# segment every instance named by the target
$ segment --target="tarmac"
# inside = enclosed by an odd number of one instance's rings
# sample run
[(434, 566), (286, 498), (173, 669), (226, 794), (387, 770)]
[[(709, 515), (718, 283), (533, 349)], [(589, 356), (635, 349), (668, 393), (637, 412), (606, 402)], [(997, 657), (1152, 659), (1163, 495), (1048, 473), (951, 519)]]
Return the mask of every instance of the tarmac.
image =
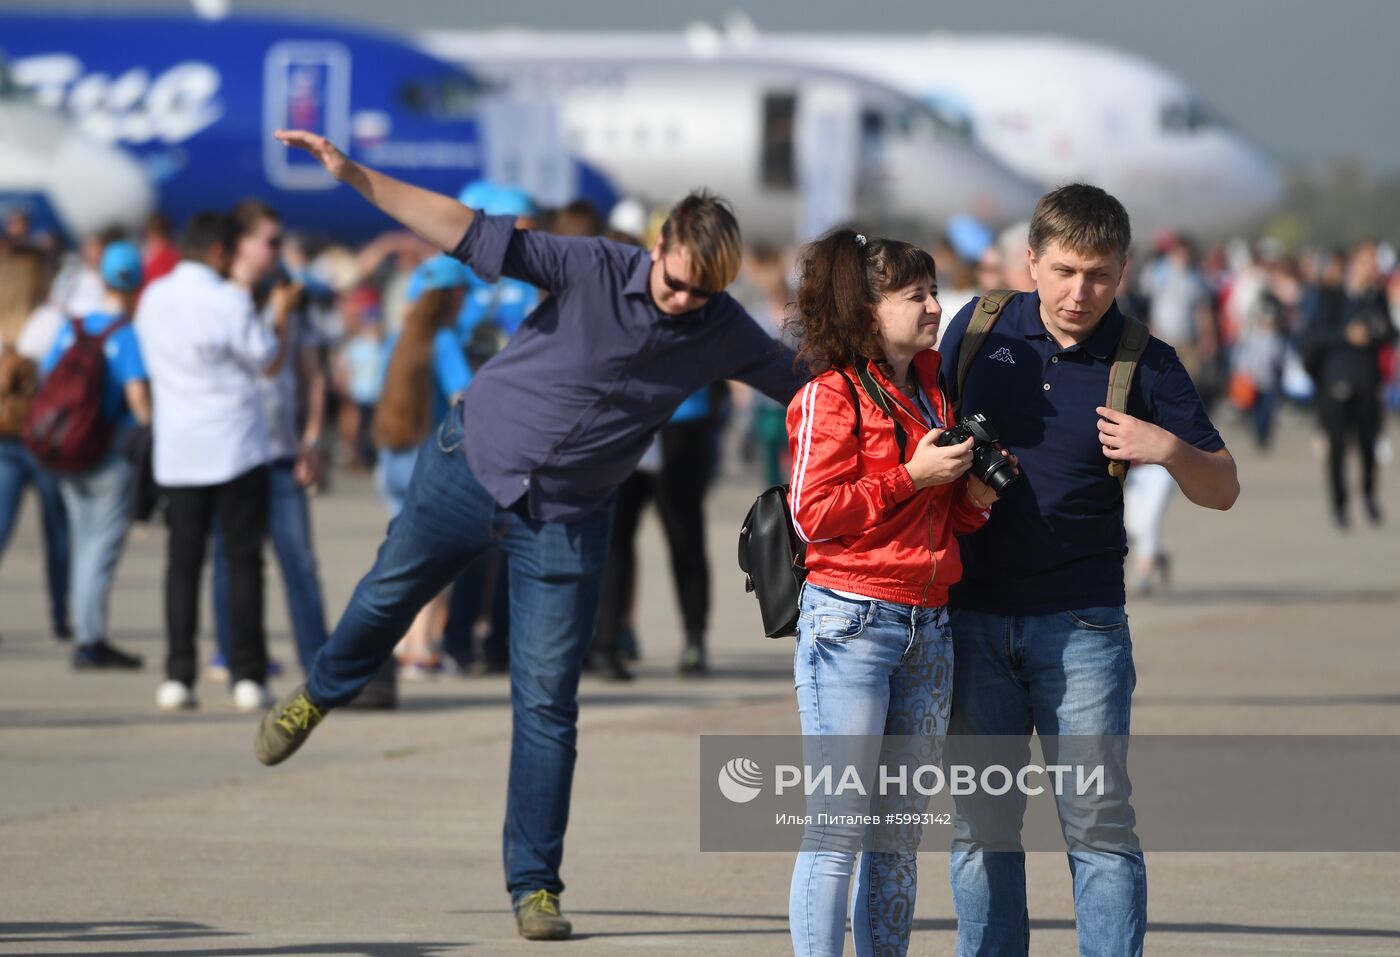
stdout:
[[(396, 712), (334, 712), (292, 761), (272, 770), (257, 765), (250, 748), (258, 717), (236, 713), (224, 688), (202, 681), (200, 711), (158, 714), (152, 699), (161, 676), (163, 530), (139, 528), (127, 548), (111, 609), (114, 642), (147, 657), (138, 674), (74, 673), (47, 623), (35, 506), (29, 505), (0, 575), (0, 954), (140, 954), (191, 957), (429, 957), (482, 954), (790, 954), (785, 906), (793, 856), (783, 853), (703, 853), (699, 849), (699, 735), (797, 732), (790, 640), (767, 640), (733, 559), (737, 528), (758, 484), (729, 473), (709, 499), (709, 546), (713, 572), (712, 677), (678, 680), (679, 624), (658, 525), (644, 525), (636, 623), (642, 647), (638, 681), (625, 686), (584, 678), (578, 766), (564, 868), (564, 907), (577, 933), (568, 943), (530, 943), (517, 938), (502, 877), (500, 851), (510, 727), (507, 678), (476, 675), (402, 684)], [(1243, 496), (1229, 513), (1206, 512), (1177, 497), (1166, 520), (1174, 583), (1166, 594), (1129, 600), (1138, 677), (1133, 730), (1143, 733), (1400, 734), (1400, 486), (1393, 463), (1382, 477), (1390, 524), (1335, 531), (1324, 503), (1321, 463), (1309, 428), (1293, 422), (1266, 458), (1236, 429), (1225, 432), (1240, 463)], [(1149, 853), (1149, 953), (1156, 955), (1400, 955), (1400, 853)], [(334, 620), (372, 558), (386, 523), (367, 477), (346, 475), (313, 505), (328, 616)], [(1070, 882), (1063, 854), (1036, 853), (1028, 859), (1032, 955), (1076, 954)], [(943, 853), (925, 853), (911, 954), (953, 954), (956, 930)], [(276, 564), (269, 560), (268, 622), (273, 654), (297, 672)]]

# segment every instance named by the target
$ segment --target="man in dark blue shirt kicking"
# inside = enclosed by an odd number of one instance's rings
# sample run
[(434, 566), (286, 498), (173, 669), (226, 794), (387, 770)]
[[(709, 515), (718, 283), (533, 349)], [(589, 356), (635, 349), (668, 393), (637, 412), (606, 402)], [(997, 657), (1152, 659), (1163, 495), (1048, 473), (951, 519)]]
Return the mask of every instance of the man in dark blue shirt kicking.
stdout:
[(805, 380), (791, 351), (779, 346), (724, 290), (738, 274), (741, 257), (740, 229), (726, 204), (703, 191), (676, 204), (651, 251), (596, 238), (565, 238), (514, 228), (514, 217), (483, 216), (453, 199), (393, 179), (355, 163), (323, 137), (301, 132), (278, 133), (284, 144), (309, 150), (332, 175), (425, 239), (459, 258), (487, 283), (507, 275), (550, 293), (502, 351), (479, 370), (462, 400), (420, 450), (403, 511), (392, 523), (373, 567), (359, 583), (339, 624), (312, 666), (307, 682), (268, 712), (254, 747), (263, 764), (278, 764), (299, 748), (327, 710), (349, 702), (378, 670), (418, 610), (488, 546), (498, 543), (509, 560), (513, 729), (504, 847), (505, 870), (520, 933), (531, 939), (568, 938), (572, 927), (559, 912), (560, 868), (576, 754), (578, 684), (582, 660), (593, 629), (615, 490), (637, 465), (652, 435), (686, 397), (717, 379), (736, 377), (785, 404)]

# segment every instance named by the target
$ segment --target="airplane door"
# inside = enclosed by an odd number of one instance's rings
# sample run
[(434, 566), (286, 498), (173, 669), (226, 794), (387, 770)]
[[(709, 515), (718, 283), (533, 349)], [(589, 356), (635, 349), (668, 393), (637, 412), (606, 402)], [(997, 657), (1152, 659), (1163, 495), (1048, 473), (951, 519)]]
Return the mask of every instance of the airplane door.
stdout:
[(284, 147), (271, 136), (276, 129), (304, 129), (324, 136), (343, 148), (349, 148), (351, 55), (342, 44), (322, 41), (286, 41), (273, 44), (266, 53), (264, 69), (263, 150), (264, 171), (269, 182), (282, 189), (317, 190), (333, 188), (337, 183), (309, 153)]
[(797, 182), (794, 152), (795, 120), (797, 97), (793, 92), (769, 92), (763, 97), (760, 161), (760, 182), (765, 189), (789, 192), (795, 189)]

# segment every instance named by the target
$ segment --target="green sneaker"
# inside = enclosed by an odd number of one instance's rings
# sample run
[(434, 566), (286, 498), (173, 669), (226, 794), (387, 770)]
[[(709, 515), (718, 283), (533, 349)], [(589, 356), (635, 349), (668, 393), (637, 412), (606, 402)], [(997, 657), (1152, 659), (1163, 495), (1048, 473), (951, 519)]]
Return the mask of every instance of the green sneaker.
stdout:
[(687, 645), (684, 650), (677, 669), (678, 676), (684, 678), (702, 677), (708, 675), (709, 671), (706, 655), (702, 646)]
[(541, 888), (521, 898), (514, 908), (519, 933), (522, 937), (532, 940), (564, 940), (571, 936), (572, 924), (560, 914), (559, 896)]
[(307, 694), (304, 683), (281, 700), (265, 715), (260, 725), (255, 739), (254, 748), (257, 759), (265, 765), (276, 765), (290, 757), (305, 741), (313, 730), (323, 719), (324, 715)]

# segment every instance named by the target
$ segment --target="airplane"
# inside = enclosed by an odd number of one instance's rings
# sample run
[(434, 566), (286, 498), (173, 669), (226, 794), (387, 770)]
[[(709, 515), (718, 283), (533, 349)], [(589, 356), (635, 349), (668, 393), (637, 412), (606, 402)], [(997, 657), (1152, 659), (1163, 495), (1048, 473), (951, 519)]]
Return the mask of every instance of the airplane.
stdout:
[(434, 32), (417, 38), (434, 55), (463, 64), (520, 100), (557, 103), (570, 150), (608, 175), (624, 192), (655, 202), (673, 198), (689, 184), (706, 184), (733, 202), (746, 237), (781, 243), (808, 238), (844, 221), (916, 222), (941, 225), (953, 216), (968, 215), (999, 225), (1028, 216), (1040, 191), (1035, 184), (1005, 168), (923, 104), (884, 84), (813, 65), (731, 57), (719, 68), (693, 59), (638, 56), (613, 58), (585, 37), (537, 48), (531, 35), (462, 35)]
[[(598, 171), (569, 157), (534, 109), (525, 121), (469, 71), (443, 62), (415, 47), (359, 29), (300, 21), (237, 16), (215, 21), (192, 16), (127, 14), (33, 15), (0, 14), (0, 45), (10, 60), (11, 75), (39, 107), (66, 112), (83, 133), (100, 143), (122, 148), (139, 159), (156, 190), (159, 208), (178, 223), (201, 209), (226, 208), (243, 197), (261, 197), (278, 209), (287, 225), (357, 243), (390, 228), (393, 222), (348, 189), (341, 189), (307, 153), (286, 148), (271, 136), (279, 126), (309, 129), (326, 135), (351, 157), (423, 187), (456, 196), (468, 182), (482, 178), (524, 187), (546, 206), (584, 197), (606, 213), (618, 196)], [(150, 188), (116, 176), (121, 167), (109, 147), (83, 164), (94, 195), (73, 194), (84, 218), (74, 222), (78, 232), (108, 225), (101, 201), (115, 202)], [(5, 123), (4, 143), (22, 134)]]
[(420, 38), (429, 48), (446, 55), (506, 46), (541, 60), (567, 59), (578, 67), (661, 61), (709, 65), (713, 75), (722, 76), (735, 63), (772, 62), (836, 69), (889, 86), (918, 101), (1009, 168), (1046, 188), (1077, 180), (1100, 185), (1123, 201), (1140, 236), (1165, 228), (1215, 237), (1250, 227), (1275, 207), (1283, 192), (1278, 167), (1179, 78), (1138, 56), (1085, 42), (1048, 37), (863, 34), (761, 34), (741, 15), (724, 31), (699, 23), (681, 33), (635, 33), (507, 31), (433, 33)]
[(40, 107), (14, 80), (5, 64), (0, 60), (0, 211), (25, 213), (34, 229), (74, 239), (115, 224), (134, 229), (149, 213), (153, 204), (153, 192), (140, 165), (122, 151), (95, 142), (85, 137), (65, 115)]

